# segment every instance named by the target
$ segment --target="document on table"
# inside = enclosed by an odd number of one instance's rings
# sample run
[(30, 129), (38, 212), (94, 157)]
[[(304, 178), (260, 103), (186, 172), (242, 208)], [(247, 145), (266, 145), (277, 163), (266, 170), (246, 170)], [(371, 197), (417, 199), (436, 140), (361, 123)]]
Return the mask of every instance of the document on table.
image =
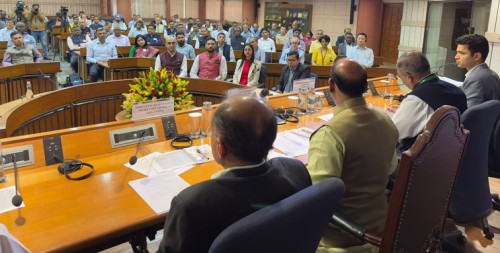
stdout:
[(144, 178), (132, 181), (128, 183), (150, 207), (158, 214), (164, 213), (169, 211), (171, 202), (174, 197), (181, 191), (190, 185), (172, 172), (167, 171), (158, 175)]
[[(1, 189), (0, 190), (0, 213), (2, 213), (17, 209), (18, 207), (17, 207), (12, 204), (12, 199), (15, 195), (15, 186), (10, 186), (12, 187), (8, 187)], [(20, 207), (25, 207), (24, 203), (24, 201)]]
[(331, 114), (327, 114), (320, 116), (318, 116), (318, 118), (324, 121), (328, 121), (334, 117), (333, 113), (329, 113)]
[(280, 157), (290, 158), (291, 157), (285, 154), (280, 153), (273, 150), (270, 150), (268, 154), (267, 159), (268, 160), (275, 158)]
[(160, 173), (170, 171), (189, 166), (193, 166), (196, 162), (188, 153), (182, 150), (178, 150), (176, 151), (168, 152), (160, 155), (153, 158), (152, 166), (156, 171)]
[(1, 224), (0, 225), (0, 251), (4, 250), (6, 252), (12, 252), (21, 253), (30, 252), (20, 241), (10, 234), (5, 225)]
[(309, 139), (293, 133), (292, 131), (286, 131), (278, 133), (277, 137), (274, 143), (273, 142), (273, 147), (278, 149), (286, 155), (294, 157), (307, 154), (309, 146)]

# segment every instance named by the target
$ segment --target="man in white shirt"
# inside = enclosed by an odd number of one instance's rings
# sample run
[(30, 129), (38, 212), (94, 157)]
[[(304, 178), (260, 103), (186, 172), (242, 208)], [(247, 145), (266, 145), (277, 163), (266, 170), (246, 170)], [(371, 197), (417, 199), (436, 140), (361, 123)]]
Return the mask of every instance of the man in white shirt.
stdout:
[(353, 48), (353, 49), (348, 51), (346, 57), (347, 55), (347, 58), (351, 59), (359, 63), (366, 68), (371, 68), (373, 65), (374, 59), (374, 55), (372, 49), (366, 47), (367, 40), (367, 36), (366, 33), (359, 33), (357, 37), (357, 47)]
[(180, 77), (187, 77), (187, 57), (181, 53), (176, 50), (177, 41), (174, 37), (170, 36), (166, 38), (166, 42), (167, 52), (162, 53), (156, 58), (155, 67), (155, 71), (159, 71), (164, 68), (172, 72)]
[(299, 38), (297, 37), (293, 37), (291, 40), (291, 46), (288, 48), (283, 50), (280, 57), (279, 63), (282, 64), (287, 64), (288, 54), (291, 51), (297, 51), (299, 54), (299, 59), (300, 63), (304, 64), (305, 59), (304, 54), (305, 52), (301, 49), (299, 47)]
[(276, 48), (275, 43), (272, 39), (269, 38), (269, 31), (266, 29), (262, 29), (261, 35), (262, 33), (262, 38), (258, 40), (258, 42), (259, 48), (260, 48), (266, 52), (276, 52)]
[(7, 26), (2, 29), (0, 29), (0, 41), (8, 41), (11, 39), (10, 36), (11, 33), (16, 30), (14, 27), (14, 22), (11, 18), (7, 18), (5, 22)]
[(229, 33), (223, 29), (223, 26), (221, 22), (218, 22), (217, 25), (217, 29), (211, 32), (211, 34), (210, 34), (212, 38), (216, 39), (218, 37), (219, 33), (224, 33), (227, 39), (229, 37)]
[(118, 26), (113, 26), (113, 32), (114, 34), (109, 36), (106, 38), (106, 42), (109, 42), (115, 45), (116, 46), (131, 46), (129, 38), (126, 36), (121, 34), (121, 28)]

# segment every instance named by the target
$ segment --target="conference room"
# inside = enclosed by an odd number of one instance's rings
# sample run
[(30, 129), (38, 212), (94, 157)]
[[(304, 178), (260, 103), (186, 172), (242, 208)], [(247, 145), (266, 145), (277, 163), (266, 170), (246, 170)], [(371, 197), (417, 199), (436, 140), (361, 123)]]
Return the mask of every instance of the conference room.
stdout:
[[(270, 52), (262, 65), (266, 71), (261, 77), (259, 88), (236, 84), (230, 81), (170, 77), (166, 71), (154, 72), (155, 58), (128, 57), (136, 39), (130, 38), (131, 46), (116, 46), (117, 57), (101, 64), (104, 70), (102, 81), (90, 82), (86, 47), (76, 51), (79, 63), (77, 76), (84, 84), (60, 87), (72, 73), (66, 56), (68, 52), (67, 39), (72, 33), (67, 30), (53, 27), (49, 43), (49, 60), (39, 63), (26, 63), (0, 67), (0, 148), (5, 160), (0, 170), (6, 174), (6, 182), (0, 184), (1, 197), (0, 222), (8, 232), (0, 234), (0, 238), (14, 238), (31, 252), (135, 252), (156, 251), (163, 239), (163, 230), (172, 198), (182, 189), (209, 180), (224, 169), (211, 154), (210, 120), (223, 102), (232, 97), (249, 95), (265, 101), (283, 120), (278, 127), (278, 137), (268, 157), (291, 157), (307, 165), (310, 134), (332, 119), (335, 101), (331, 100), (331, 66), (312, 65), (310, 59), (305, 61), (314, 77), (296, 84), (311, 89), (298, 89), (282, 94), (273, 91), (286, 65), (278, 63), (284, 44), (276, 44), (276, 52)], [(233, 20), (241, 25), (246, 17), (248, 24), (272, 30), (274, 25), (289, 26), (298, 19), (303, 38), (309, 30), (315, 36), (318, 29), (331, 38), (330, 47), (338, 54), (337, 39), (344, 36), (344, 28), (351, 28), (351, 34), (368, 33), (367, 47), (373, 50), (374, 66), (366, 68), (368, 87), (363, 96), (369, 106), (391, 117), (391, 111), (410, 90), (404, 85), (396, 68), (396, 63), (402, 52), (414, 50), (423, 52), (429, 61), (431, 70), (447, 80), (464, 81), (466, 71), (453, 64), (456, 47), (455, 39), (464, 33), (464, 26), (475, 28), (474, 32), (488, 38), (490, 52), (485, 62), (492, 70), (499, 71), (495, 19), (499, 1), (473, 2), (376, 0), (298, 1), (193, 0), (177, 1), (92, 0), (85, 3), (70, 1), (63, 3), (69, 8), (68, 17), (81, 11), (112, 20), (118, 12), (128, 25), (138, 13), (146, 25), (154, 20), (155, 14), (188, 27), (190, 21), (204, 23), (207, 19), (213, 24), (226, 20), (230, 29)], [(482, 177), (483, 187), (488, 193), (489, 206), (487, 215), (470, 222), (454, 222), (452, 217), (437, 215), (437, 230), (417, 233), (406, 230), (418, 225), (414, 221), (404, 225), (405, 219), (387, 219), (386, 224), (400, 224), (404, 229), (384, 230), (384, 235), (373, 240), (360, 238), (363, 242), (377, 244), (382, 252), (390, 251), (388, 244), (402, 239), (388, 235), (398, 231), (416, 240), (418, 233), (424, 238), (434, 233), (441, 235), (459, 231), (467, 238), (466, 244), (454, 243), (464, 252), (496, 252), (498, 245), (499, 217), (489, 194), (500, 192), (500, 181), (491, 173)], [(178, 101), (162, 105), (160, 114), (140, 119), (144, 107), (128, 107), (127, 100), (141, 84), (154, 78), (167, 79), (180, 87)], [(411, 189), (422, 189), (416, 182), (413, 188), (404, 180), (397, 180), (388, 209), (394, 217), (410, 208), (396, 202), (428, 205), (404, 194)], [(327, 218), (319, 228), (289, 233), (303, 239), (290, 244), (298, 249), (308, 244), (317, 246), (326, 224), (334, 221)], [(180, 153), (178, 148), (195, 160), (185, 166), (173, 166), (160, 163), (162, 156), (167, 160)], [(432, 159), (415, 153), (401, 158), (400, 171), (405, 165), (409, 172), (419, 167), (416, 157)], [(61, 8), (60, 4), (40, 2), (40, 7), (50, 20)], [(227, 79), (232, 78), (237, 68), (237, 60), (242, 59), (244, 51), (234, 50), (236, 61), (227, 61)], [(272, 245), (261, 236), (253, 242), (240, 241), (241, 245), (253, 244), (258, 249)], [(449, 110), (436, 116), (460, 121), (460, 116)], [(0, 3), (0, 8), (10, 13), (16, 3)], [(18, 194), (23, 197), (19, 208), (11, 204), (11, 199)], [(463, 123), (465, 129), (469, 129), (467, 146), (474, 142), (473, 130)], [(425, 207), (419, 206), (414, 219), (423, 219), (422, 214)], [(481, 220), (488, 220), (490, 234), (483, 231)], [(418, 180), (410, 173), (398, 173), (398, 177)], [(472, 166), (482, 164), (488, 174), (488, 155), (485, 160)], [(443, 125), (465, 133), (461, 125)], [(161, 197), (150, 197), (154, 190), (163, 191)], [(195, 55), (203, 54), (205, 49), (195, 47)], [(490, 13), (489, 18), (476, 14), (486, 10)], [(0, 41), (0, 51), (7, 49), (7, 43)], [(188, 73), (195, 60), (187, 60)], [(158, 46), (159, 53), (167, 52), (167, 47)], [(170, 188), (146, 188), (159, 186), (153, 180)], [(421, 190), (428, 197), (434, 193)], [(468, 19), (467, 23), (451, 22)], [(421, 146), (424, 151), (433, 147)], [(303, 223), (289, 223), (299, 227)], [(304, 234), (318, 234), (306, 238)], [(306, 45), (306, 53), (312, 45)]]

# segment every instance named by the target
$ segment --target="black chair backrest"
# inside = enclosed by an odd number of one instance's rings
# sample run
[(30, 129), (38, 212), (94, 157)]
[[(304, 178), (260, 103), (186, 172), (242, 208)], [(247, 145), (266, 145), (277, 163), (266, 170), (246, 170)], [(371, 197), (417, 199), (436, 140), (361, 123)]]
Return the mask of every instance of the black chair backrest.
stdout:
[[(489, 170), (489, 176), (493, 177), (500, 178), (500, 113), (496, 118), (496, 122), (494, 127), (492, 133), (490, 140), (489, 155), (489, 160), (488, 164)], [(494, 117), (494, 115), (490, 115), (489, 117)]]
[(324, 231), (333, 213), (344, 194), (344, 184), (339, 178), (329, 178), (307, 188), (291, 196), (272, 205), (257, 211), (243, 218), (225, 229), (215, 240), (212, 244), (209, 253), (245, 253), (249, 252), (270, 253), (280, 252), (297, 253), (311, 253), (315, 252)]
[(464, 156), (461, 167), (457, 176), (456, 182), (449, 208), (450, 212), (450, 217), (459, 223), (463, 223), (480, 219), (487, 217), (491, 211), (492, 205), (488, 179), (488, 155), (489, 143), (493, 128), (500, 113), (500, 101), (491, 100), (468, 109), (463, 113), (462, 118), (463, 127), (470, 131), (467, 147)]
[(425, 128), (422, 134), (420, 134), (411, 148), (403, 153), (394, 187), (379, 252), (423, 252), (434, 249), (439, 246), (439, 240), (444, 228), (444, 223), (447, 216), (449, 201), (467, 141), (468, 131), (461, 128), (460, 114), (459, 110), (450, 106), (444, 106), (435, 111)]

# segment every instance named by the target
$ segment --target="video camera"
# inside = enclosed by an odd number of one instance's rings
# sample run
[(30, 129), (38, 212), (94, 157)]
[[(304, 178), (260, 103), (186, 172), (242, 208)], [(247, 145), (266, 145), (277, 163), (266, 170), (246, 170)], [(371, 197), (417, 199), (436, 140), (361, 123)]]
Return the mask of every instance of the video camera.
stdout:
[(18, 1), (16, 4), (16, 8), (15, 12), (18, 13), (23, 13), (24, 11), (24, 9), (27, 5), (22, 1)]
[(68, 11), (69, 11), (68, 7), (62, 6), (61, 5), (60, 10), (61, 16), (63, 17), (67, 16)]

